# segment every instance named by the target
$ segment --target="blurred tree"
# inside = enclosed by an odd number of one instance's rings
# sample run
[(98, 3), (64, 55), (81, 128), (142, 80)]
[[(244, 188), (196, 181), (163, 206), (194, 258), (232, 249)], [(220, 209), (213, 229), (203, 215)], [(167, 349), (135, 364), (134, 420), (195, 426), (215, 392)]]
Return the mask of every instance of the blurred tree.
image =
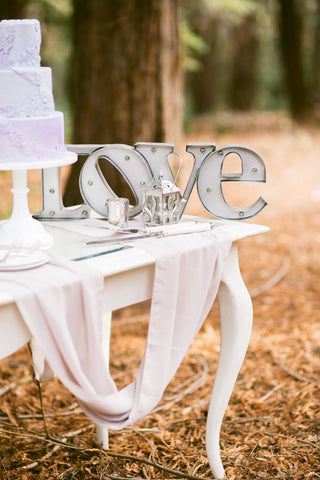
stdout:
[(218, 89), (217, 76), (218, 65), (216, 47), (217, 49), (219, 20), (216, 15), (205, 15), (206, 9), (201, 8), (201, 1), (200, 4), (192, 4), (188, 6), (188, 20), (186, 20), (184, 39), (186, 57), (185, 62), (186, 90), (191, 97), (193, 113), (198, 114), (206, 113), (212, 109), (215, 103)]
[(314, 16), (315, 22), (314, 32), (313, 39), (312, 65), (312, 72), (313, 80), (312, 84), (313, 94), (313, 100), (319, 103), (320, 99), (320, 0), (316, 0)]
[(0, 20), (5, 19), (19, 19), (24, 18), (25, 12), (26, 7), (28, 2), (27, 0), (1, 0), (0, 3)]
[(289, 103), (290, 112), (295, 120), (303, 120), (310, 111), (311, 106), (307, 83), (305, 76), (303, 60), (302, 27), (303, 27), (302, 14), (303, 5), (297, 0), (278, 0), (279, 4), (278, 22), (279, 28), (279, 34), (280, 50), (285, 81)]
[[(73, 37), (74, 47), (73, 70), (71, 86), (73, 104), (74, 128), (73, 143), (125, 143), (131, 145), (137, 141), (178, 142), (180, 136), (182, 120), (182, 75), (179, 31), (180, 17), (180, 0), (74, 0)], [(72, 168), (64, 194), (65, 205), (76, 204), (81, 200), (78, 188), (78, 180), (82, 162), (78, 161)], [(110, 184), (118, 195), (129, 194), (124, 189), (122, 179), (110, 165), (106, 174)]]
[(231, 62), (229, 86), (227, 99), (228, 105), (231, 110), (249, 110), (256, 106), (257, 84), (259, 41), (257, 34), (256, 13), (251, 13), (241, 19), (241, 21), (234, 26), (231, 32)]
[(186, 89), (193, 114), (200, 114), (227, 107), (244, 110), (250, 109), (254, 105), (257, 87), (258, 55), (259, 42), (256, 24), (256, 13), (260, 6), (255, 0), (236, 0), (229, 2), (222, 0), (199, 0), (195, 3), (191, 0), (185, 0), (184, 5), (185, 13), (191, 31), (203, 40), (205, 47), (198, 43), (191, 53), (197, 62), (189, 67), (190, 61), (187, 65), (186, 80)]

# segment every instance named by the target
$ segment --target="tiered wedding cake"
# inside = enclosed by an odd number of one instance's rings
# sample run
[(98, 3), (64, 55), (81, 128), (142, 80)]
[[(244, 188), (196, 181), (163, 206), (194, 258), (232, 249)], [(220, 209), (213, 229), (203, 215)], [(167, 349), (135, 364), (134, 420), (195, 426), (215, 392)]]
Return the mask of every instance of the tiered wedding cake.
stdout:
[(40, 66), (40, 54), (41, 34), (38, 20), (31, 20), (4, 20), (0, 22), (0, 164), (17, 163), (46, 163), (59, 158), (66, 150), (64, 143), (64, 119), (62, 112), (56, 112), (52, 92), (51, 68)]

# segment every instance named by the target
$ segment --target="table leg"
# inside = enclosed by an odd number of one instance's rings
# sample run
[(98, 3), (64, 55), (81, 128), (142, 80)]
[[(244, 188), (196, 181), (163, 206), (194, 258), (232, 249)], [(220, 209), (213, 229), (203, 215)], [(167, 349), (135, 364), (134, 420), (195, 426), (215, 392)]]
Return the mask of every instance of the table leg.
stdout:
[(206, 446), (209, 463), (216, 478), (221, 480), (224, 476), (224, 469), (221, 460), (219, 446), (220, 429), (225, 412), (240, 369), (244, 360), (251, 334), (253, 314), (251, 298), (241, 276), (238, 260), (237, 244), (233, 243), (224, 268), (218, 294), (221, 328), (221, 340), (219, 361), (208, 413), (206, 435)]
[[(104, 313), (103, 321), (102, 344), (103, 350), (105, 355), (105, 359), (107, 366), (109, 366), (110, 348), (110, 338), (111, 326), (112, 312)], [(97, 442), (99, 446), (103, 449), (109, 449), (109, 443), (108, 430), (107, 428), (96, 425), (96, 430)]]

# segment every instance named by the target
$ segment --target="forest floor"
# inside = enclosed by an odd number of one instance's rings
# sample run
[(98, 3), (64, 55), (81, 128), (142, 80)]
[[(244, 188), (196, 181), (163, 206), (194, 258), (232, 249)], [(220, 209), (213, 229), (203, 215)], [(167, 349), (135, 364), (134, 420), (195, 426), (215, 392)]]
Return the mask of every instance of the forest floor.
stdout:
[[(241, 271), (253, 300), (254, 324), (250, 345), (223, 421), (220, 440), (222, 459), (228, 479), (320, 479), (320, 154), (320, 127), (315, 125), (295, 126), (284, 116), (271, 114), (243, 115), (225, 115), (199, 119), (188, 134), (187, 141), (215, 141), (218, 147), (230, 143), (247, 145), (259, 152), (266, 164), (268, 183), (251, 186), (247, 184), (234, 186), (227, 195), (231, 202), (252, 203), (260, 193), (270, 204), (251, 222), (268, 225), (270, 233), (240, 241), (239, 251)], [(219, 319), (217, 307), (214, 307), (155, 411), (134, 426), (118, 432), (110, 431), (110, 452), (103, 452), (96, 447), (94, 425), (80, 410), (73, 397), (56, 378), (42, 385), (43, 406), (49, 434), (47, 438), (41, 415), (41, 406), (37, 387), (32, 378), (32, 365), (27, 347), (0, 362), (0, 480), (52, 479), (157, 478), (213, 478), (207, 459), (205, 445), (205, 423), (219, 352)], [(111, 348), (111, 369), (119, 387), (134, 379), (143, 351), (148, 322), (149, 302), (114, 313)], [(39, 180), (32, 178), (31, 204), (39, 209)], [(9, 178), (1, 175), (0, 206), (6, 202)], [(188, 213), (207, 215), (194, 194)], [(161, 466), (171, 469), (165, 472)]]

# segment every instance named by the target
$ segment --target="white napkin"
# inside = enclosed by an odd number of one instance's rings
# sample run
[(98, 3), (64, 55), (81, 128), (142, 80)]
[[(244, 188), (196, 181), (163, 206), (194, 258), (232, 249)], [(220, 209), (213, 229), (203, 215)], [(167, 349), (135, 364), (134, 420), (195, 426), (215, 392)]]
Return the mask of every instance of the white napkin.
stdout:
[(103, 276), (87, 262), (71, 262), (54, 256), (50, 263), (37, 269), (15, 272), (0, 272), (0, 288), (15, 295), (18, 307), (35, 340), (45, 354), (48, 363), (63, 383), (77, 398), (84, 412), (96, 423), (112, 429), (118, 429), (134, 423), (145, 416), (157, 405), (164, 391), (183, 359), (188, 348), (208, 314), (217, 292), (225, 259), (232, 240), (223, 238), (217, 230), (207, 232), (153, 239), (138, 240), (135, 245), (151, 253), (157, 259), (149, 327), (144, 356), (135, 382), (118, 391), (106, 366), (101, 346)]

